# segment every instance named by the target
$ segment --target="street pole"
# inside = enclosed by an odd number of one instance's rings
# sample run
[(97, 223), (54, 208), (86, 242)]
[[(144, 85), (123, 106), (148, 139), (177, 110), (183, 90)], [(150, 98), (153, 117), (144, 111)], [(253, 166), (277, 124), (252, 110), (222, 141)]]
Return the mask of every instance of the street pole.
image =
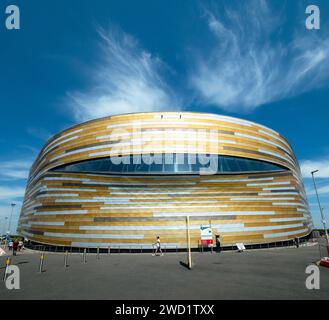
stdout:
[(213, 237), (212, 228), (212, 224), (211, 219), (209, 219), (209, 223), (212, 237), (211, 249), (211, 253), (213, 253)]
[(5, 217), (4, 224), (4, 231), (3, 231), (5, 236), (5, 240), (4, 247), (6, 250), (7, 246), (7, 231), (6, 233), (7, 223), (8, 217)]
[(8, 217), (4, 217), (3, 222), (3, 224), (1, 230), (1, 236), (5, 235), (6, 233), (7, 221)]
[(323, 225), (326, 239), (327, 243), (329, 243), (329, 239), (327, 230), (326, 226), (326, 222), (324, 217), (323, 210), (321, 206), (319, 197), (317, 189), (315, 180), (314, 173), (318, 172), (320, 170), (316, 170), (311, 172), (313, 181), (316, 194), (317, 200), (321, 215)]
[(189, 220), (189, 216), (186, 217), (187, 231), (187, 238), (188, 254), (188, 268), (191, 269), (192, 267), (191, 249), (190, 244), (190, 233)]
[(8, 229), (9, 235), (11, 231), (11, 224), (13, 211), (16, 204), (15, 203), (11, 203), (11, 215), (10, 216)]

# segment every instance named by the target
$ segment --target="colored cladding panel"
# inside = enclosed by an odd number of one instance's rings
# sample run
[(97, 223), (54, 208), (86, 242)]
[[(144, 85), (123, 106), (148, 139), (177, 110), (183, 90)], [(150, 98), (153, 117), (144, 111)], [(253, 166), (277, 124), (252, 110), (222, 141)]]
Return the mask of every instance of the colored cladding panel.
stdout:
[[(263, 243), (289, 239), (308, 235), (313, 227), (298, 163), (287, 140), (274, 131), (256, 123), (230, 117), (200, 113), (170, 113), (146, 113), (119, 115), (90, 121), (66, 130), (51, 138), (42, 150), (31, 169), (19, 223), (19, 232), (31, 240), (41, 243), (82, 247), (112, 247), (131, 248), (150, 247), (158, 234), (166, 247), (186, 247), (186, 216), (190, 216), (191, 243), (194, 248), (200, 244), (200, 226), (210, 223), (214, 234), (220, 233), (222, 245), (230, 245), (237, 242), (252, 243)], [(216, 174), (202, 174), (201, 169), (209, 155), (216, 159), (217, 167)], [(151, 163), (149, 158), (168, 156), (173, 158), (171, 165)], [(123, 160), (142, 157), (141, 163), (125, 165)], [(186, 159), (198, 155), (196, 165), (186, 164)], [(119, 156), (123, 163), (113, 167), (112, 159), (118, 160)], [(178, 164), (179, 155), (184, 161)]]

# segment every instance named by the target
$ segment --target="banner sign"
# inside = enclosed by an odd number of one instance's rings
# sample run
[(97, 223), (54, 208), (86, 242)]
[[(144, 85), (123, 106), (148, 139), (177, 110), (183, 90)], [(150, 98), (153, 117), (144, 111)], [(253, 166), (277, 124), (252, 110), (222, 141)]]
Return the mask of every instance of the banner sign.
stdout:
[(211, 226), (209, 225), (202, 225), (200, 226), (201, 236), (201, 243), (209, 245), (209, 244), (213, 244), (213, 239)]

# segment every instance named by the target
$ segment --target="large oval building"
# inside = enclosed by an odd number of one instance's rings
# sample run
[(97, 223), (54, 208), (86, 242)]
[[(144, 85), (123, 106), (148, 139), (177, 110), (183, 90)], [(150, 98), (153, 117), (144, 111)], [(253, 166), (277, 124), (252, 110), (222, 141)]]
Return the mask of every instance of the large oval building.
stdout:
[(31, 169), (19, 223), (18, 231), (30, 240), (45, 244), (80, 247), (149, 248), (158, 235), (167, 248), (186, 248), (186, 215), (190, 221), (191, 247), (197, 247), (200, 243), (200, 227), (206, 225), (211, 227), (214, 236), (219, 233), (223, 246), (242, 242), (246, 244), (266, 243), (306, 236), (312, 231), (312, 223), (298, 163), (291, 147), (285, 138), (276, 132), (262, 125), (240, 119), (212, 114), (185, 112), (166, 112), (162, 113), (143, 113), (116, 115), (83, 123), (63, 131), (50, 139), (41, 151)]

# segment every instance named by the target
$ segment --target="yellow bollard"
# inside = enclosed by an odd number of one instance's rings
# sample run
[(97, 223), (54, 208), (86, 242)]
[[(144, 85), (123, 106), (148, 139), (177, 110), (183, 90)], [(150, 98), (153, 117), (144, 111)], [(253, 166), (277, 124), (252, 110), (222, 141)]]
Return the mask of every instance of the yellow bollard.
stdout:
[(64, 267), (67, 268), (68, 266), (68, 262), (67, 264), (68, 260), (68, 251), (66, 250), (64, 254)]
[(42, 273), (43, 269), (44, 259), (45, 258), (43, 252), (40, 256), (39, 269), (39, 273)]
[(83, 262), (86, 263), (87, 262), (86, 255), (86, 247), (83, 252)]
[(7, 272), (8, 268), (11, 263), (11, 259), (8, 257), (6, 260), (6, 265), (3, 279), (5, 282), (7, 277)]
[(188, 268), (191, 269), (192, 267), (192, 259), (191, 252), (190, 235), (190, 223), (189, 216), (186, 217), (187, 234), (187, 239), (188, 255)]

